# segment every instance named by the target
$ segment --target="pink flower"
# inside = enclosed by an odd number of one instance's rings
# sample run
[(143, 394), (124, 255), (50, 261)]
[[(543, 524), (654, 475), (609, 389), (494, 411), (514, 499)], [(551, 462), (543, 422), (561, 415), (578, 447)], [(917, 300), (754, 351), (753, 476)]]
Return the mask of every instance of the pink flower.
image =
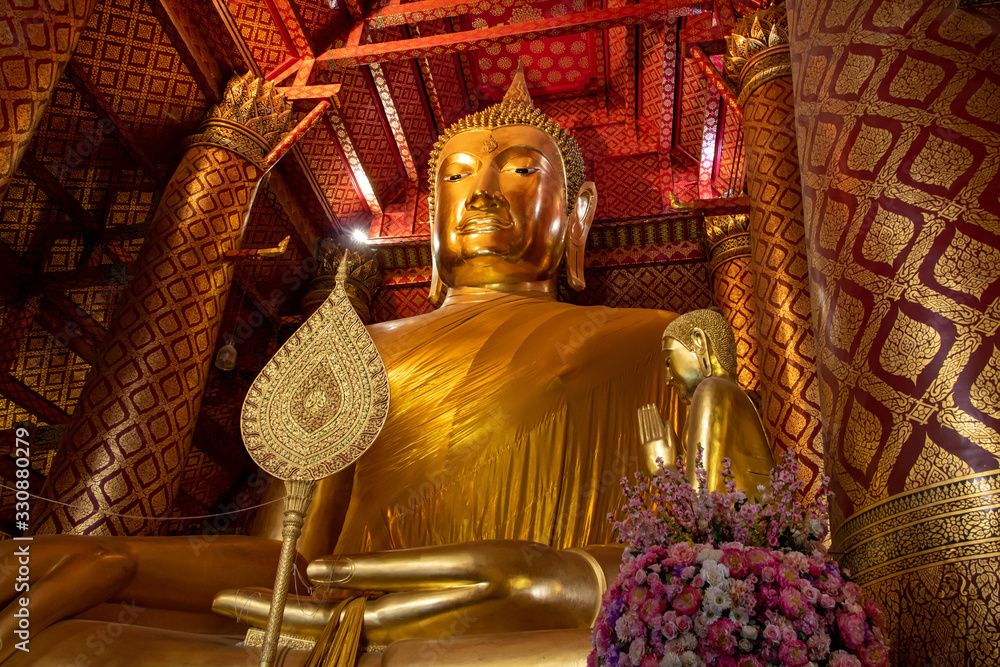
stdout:
[(716, 667), (737, 667), (736, 661), (733, 657), (729, 656), (723, 656), (718, 659), (715, 663)]
[(741, 656), (736, 660), (737, 667), (764, 667), (764, 663), (758, 657), (751, 655), (744, 655), (746, 656)]
[(644, 657), (640, 663), (639, 662), (639, 667), (659, 667), (659, 660), (651, 655), (647, 655), (649, 656)]
[(777, 625), (769, 624), (765, 627), (764, 634), (765, 639), (774, 642), (778, 642), (781, 638), (781, 632)]
[(785, 627), (787, 628), (783, 628), (781, 634), (783, 642), (789, 642), (794, 641), (798, 638), (795, 630), (789, 627)]
[(669, 552), (671, 558), (675, 560), (680, 564), (691, 564), (695, 562), (696, 552), (694, 548), (687, 542), (678, 542), (670, 546)]
[(729, 569), (730, 577), (736, 579), (742, 579), (749, 573), (749, 564), (747, 558), (741, 550), (735, 549), (725, 549), (720, 563)]
[(654, 616), (661, 617), (666, 605), (664, 600), (658, 598), (648, 597), (642, 604), (639, 610), (639, 616), (643, 621), (650, 622)]
[(805, 643), (800, 640), (797, 639), (784, 642), (779, 650), (779, 657), (783, 665), (790, 667), (800, 667), (807, 664), (809, 660), (807, 647)]
[(677, 619), (676, 624), (679, 631), (683, 633), (690, 632), (693, 628), (693, 622), (689, 616), (679, 616)]
[(760, 576), (764, 567), (773, 565), (773, 560), (768, 550), (758, 547), (746, 550), (746, 557), (751, 571), (758, 576)]
[(662, 632), (664, 636), (665, 636), (667, 640), (671, 640), (675, 639), (678, 635), (678, 626), (675, 622), (671, 621), (667, 621), (663, 623)]
[(791, 619), (798, 619), (806, 610), (806, 602), (802, 592), (795, 588), (786, 588), (781, 591), (779, 600), (782, 611)]
[(820, 598), (820, 591), (816, 588), (807, 584), (801, 590), (806, 603), (815, 607)]
[(809, 658), (814, 661), (819, 661), (825, 658), (829, 653), (831, 645), (831, 637), (825, 632), (821, 631), (811, 635), (806, 642), (809, 649)]
[(887, 667), (889, 663), (888, 652), (885, 646), (878, 642), (870, 642), (858, 650), (858, 656), (864, 667)]
[(733, 634), (737, 629), (736, 624), (728, 618), (720, 618), (709, 625), (707, 629), (706, 639), (709, 644), (714, 650), (723, 655), (732, 655), (737, 641)]
[(673, 608), (679, 615), (688, 616), (697, 612), (700, 608), (702, 599), (699, 591), (694, 586), (685, 585), (672, 602)]
[(697, 575), (692, 579), (691, 585), (697, 588), (703, 587), (705, 582), (701, 575)]
[(683, 568), (681, 572), (681, 578), (686, 579), (692, 579), (695, 575), (696, 569), (692, 564)]
[(777, 575), (777, 571), (775, 567), (769, 565), (763, 567), (761, 572), (761, 576), (764, 581), (769, 583), (775, 581)]
[(648, 589), (643, 586), (638, 586), (629, 593), (628, 600), (629, 605), (634, 608), (641, 606), (648, 600)]
[(886, 628), (886, 620), (882, 606), (870, 599), (865, 599), (864, 606), (866, 615), (871, 621), (873, 626), (879, 629), (884, 633)]
[(832, 654), (830, 662), (830, 667), (863, 667), (861, 661), (855, 656), (844, 651), (837, 651)]
[(820, 606), (826, 609), (832, 609), (836, 606), (836, 602), (834, 598), (827, 594), (823, 594), (820, 599)]
[(841, 614), (837, 619), (837, 625), (844, 643), (848, 649), (855, 650), (860, 649), (864, 642), (865, 628), (865, 624), (862, 618), (854, 614)]

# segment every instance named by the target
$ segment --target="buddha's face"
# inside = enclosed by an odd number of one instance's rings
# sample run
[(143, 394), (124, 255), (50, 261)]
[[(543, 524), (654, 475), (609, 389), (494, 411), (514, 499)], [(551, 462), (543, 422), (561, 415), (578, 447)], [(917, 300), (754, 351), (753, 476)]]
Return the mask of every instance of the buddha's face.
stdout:
[(697, 355), (675, 339), (667, 337), (663, 341), (663, 356), (667, 374), (667, 383), (673, 386), (686, 401), (690, 401), (699, 383), (706, 377)]
[(450, 287), (480, 286), (499, 286), (549, 280), (555, 276), (565, 248), (569, 217), (566, 211), (566, 184), (558, 146), (545, 132), (530, 126), (507, 126), (491, 130), (469, 130), (452, 137), (442, 149), (437, 168), (434, 230), (432, 242), (440, 278)]

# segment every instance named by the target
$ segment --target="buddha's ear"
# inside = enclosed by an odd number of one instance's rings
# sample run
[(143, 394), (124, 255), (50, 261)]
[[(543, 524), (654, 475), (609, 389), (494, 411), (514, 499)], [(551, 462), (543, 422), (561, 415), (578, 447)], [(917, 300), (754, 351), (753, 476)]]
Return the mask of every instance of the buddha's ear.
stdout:
[(581, 186), (573, 209), (570, 215), (566, 247), (567, 271), (569, 287), (577, 292), (585, 289), (584, 264), (584, 255), (586, 240), (596, 212), (597, 200), (596, 186), (593, 182), (587, 181)]
[(705, 377), (712, 377), (712, 367), (709, 338), (702, 328), (695, 327), (692, 331), (691, 336), (700, 367)]
[(444, 286), (439, 274), (436, 259), (432, 256), (432, 272), (428, 297), (428, 302), (435, 306), (441, 302), (444, 290)]

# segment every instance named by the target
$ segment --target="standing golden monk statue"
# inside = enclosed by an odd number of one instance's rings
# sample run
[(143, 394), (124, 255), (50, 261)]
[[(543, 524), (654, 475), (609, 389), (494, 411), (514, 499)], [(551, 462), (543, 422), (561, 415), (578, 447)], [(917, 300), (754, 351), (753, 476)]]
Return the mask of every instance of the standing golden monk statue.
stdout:
[[(581, 665), (589, 649), (588, 629), (596, 617), (606, 581), (617, 573), (622, 547), (612, 545), (607, 515), (620, 507), (619, 478), (643, 467), (643, 450), (634, 416), (637, 405), (668, 402), (660, 349), (662, 333), (676, 315), (662, 311), (576, 306), (556, 301), (556, 279), (564, 257), (571, 287), (583, 288), (583, 249), (596, 208), (596, 188), (584, 179), (584, 167), (576, 141), (532, 105), (521, 72), (504, 101), (460, 121), (445, 132), (431, 156), (434, 296), (446, 291), (442, 307), (432, 313), (368, 327), (388, 370), (392, 401), (383, 431), (354, 467), (321, 483), (301, 541), (309, 578), (333, 598), (343, 591), (375, 592), (364, 610), (362, 644), (378, 651), (362, 654), (358, 664), (407, 665), (524, 664)], [(261, 537), (127, 538), (37, 537), (32, 545), (32, 654), (15, 653), (13, 603), (0, 616), (1, 656), (12, 664), (73, 664), (100, 625), (89, 619), (113, 619), (124, 601), (142, 610), (91, 663), (139, 665), (254, 665), (254, 650), (237, 645), (235, 624), (206, 614), (211, 607), (262, 627), (267, 611), (267, 596), (248, 588), (272, 583), (278, 551), (273, 522), (264, 516)], [(335, 608), (319, 597), (288, 601), (284, 632), (317, 637)], [(277, 664), (304, 665), (307, 651), (283, 651)], [(10, 597), (17, 568), (7, 568), (0, 590)]]
[(662, 423), (655, 405), (649, 404), (639, 409), (639, 426), (649, 472), (658, 472), (658, 459), (666, 466), (672, 465), (681, 451), (684, 455), (687, 478), (696, 484), (695, 468), (700, 448), (709, 486), (712, 490), (725, 490), (721, 475), (724, 458), (729, 458), (737, 487), (752, 495), (760, 484), (768, 487), (770, 471), (774, 466), (773, 456), (757, 409), (748, 395), (736, 382), (736, 343), (732, 328), (721, 313), (706, 308), (683, 314), (669, 324), (663, 334), (663, 356), (669, 383), (689, 407), (683, 433), (678, 437), (670, 423)]

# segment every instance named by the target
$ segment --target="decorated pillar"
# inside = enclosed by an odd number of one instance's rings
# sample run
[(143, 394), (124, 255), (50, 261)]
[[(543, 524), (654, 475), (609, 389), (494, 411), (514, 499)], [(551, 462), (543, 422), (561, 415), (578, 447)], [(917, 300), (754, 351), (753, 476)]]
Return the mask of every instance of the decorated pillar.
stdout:
[(164, 517), (170, 512), (184, 469), (233, 273), (223, 254), (237, 248), (261, 178), (266, 171), (265, 156), (279, 141), (291, 118), (291, 106), (270, 84), (248, 76), (231, 80), (221, 103), (211, 109), (197, 134), (188, 140), (188, 147), (162, 197), (111, 324), (70, 421), (42, 494), (73, 507), (38, 502), (32, 524), (35, 533), (138, 535), (155, 533), (161, 522), (117, 516)]
[(4, 18), (2, 32), (6, 34), (0, 40), (0, 146), (0, 200), (5, 196), (9, 183), (52, 97), (59, 80), (74, 51), (77, 42), (96, 4), (96, 0), (0, 0), (0, 17)]
[(727, 41), (729, 49), (725, 64), (727, 73), (738, 81), (739, 104), (743, 107), (747, 189), (751, 204), (749, 223), (753, 293), (760, 364), (761, 411), (764, 425), (776, 456), (787, 450), (794, 451), (801, 465), (801, 474), (806, 476), (804, 492), (808, 497), (818, 489), (824, 470), (815, 354), (796, 138), (791, 71), (784, 6), (773, 6), (741, 19)]
[(893, 647), (893, 663), (899, 665), (992, 665), (1000, 663), (1000, 415), (1000, 87), (1000, 10), (994, 7), (970, 8), (945, 0), (915, 3), (799, 0), (789, 11), (799, 149), (817, 336), (823, 427), (834, 497), (833, 545), (868, 594), (885, 605)]
[(705, 217), (705, 231), (709, 248), (708, 270), (712, 278), (714, 302), (722, 311), (734, 332), (737, 346), (737, 380), (742, 388), (759, 401), (759, 358), (756, 331), (756, 319), (754, 306), (749, 227), (749, 214), (730, 214)]

